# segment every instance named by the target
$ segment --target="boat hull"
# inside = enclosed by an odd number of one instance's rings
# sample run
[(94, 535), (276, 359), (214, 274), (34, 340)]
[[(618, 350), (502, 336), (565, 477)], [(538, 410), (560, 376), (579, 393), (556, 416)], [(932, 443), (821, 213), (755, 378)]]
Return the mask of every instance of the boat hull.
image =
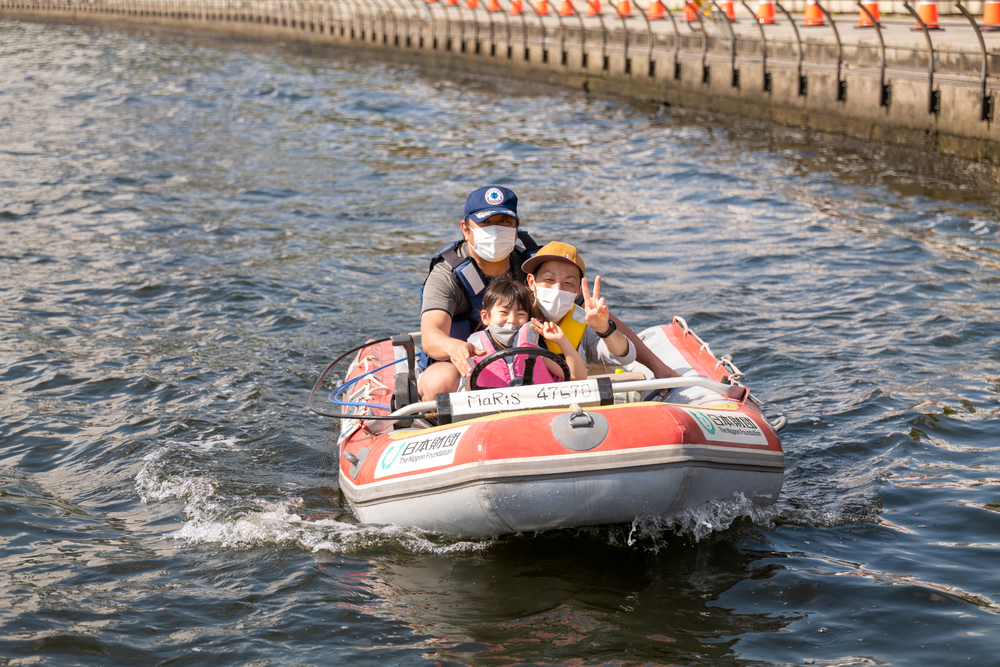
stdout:
[[(361, 523), (393, 524), (455, 535), (477, 537), (629, 522), (640, 517), (668, 517), (713, 501), (741, 495), (759, 506), (773, 504), (781, 491), (785, 459), (776, 433), (753, 400), (735, 401), (719, 394), (702, 395), (696, 405), (651, 401), (585, 407), (591, 426), (576, 428), (566, 407), (502, 412), (433, 428), (395, 428), (379, 422), (346, 423), (341, 435), (340, 487)], [(661, 328), (662, 337), (675, 349), (679, 346), (689, 364), (686, 371), (718, 381), (727, 374), (724, 368), (710, 366), (711, 353), (678, 335), (676, 324)], [(393, 388), (393, 348), (385, 344), (364, 351), (372, 368), (389, 364), (378, 384)]]
[[(760, 506), (773, 503), (781, 490), (784, 458), (780, 455), (752, 457), (759, 460), (738, 462), (720, 452), (700, 447), (670, 446), (658, 453), (659, 463), (608, 469), (609, 460), (561, 462), (546, 460), (489, 472), (489, 465), (437, 477), (429, 484), (402, 484), (368, 493), (347, 481), (344, 490), (357, 517), (364, 523), (404, 525), (430, 531), (477, 537), (629, 522), (639, 517), (675, 515), (713, 500), (741, 494)], [(604, 469), (586, 470), (588, 464), (604, 465)]]

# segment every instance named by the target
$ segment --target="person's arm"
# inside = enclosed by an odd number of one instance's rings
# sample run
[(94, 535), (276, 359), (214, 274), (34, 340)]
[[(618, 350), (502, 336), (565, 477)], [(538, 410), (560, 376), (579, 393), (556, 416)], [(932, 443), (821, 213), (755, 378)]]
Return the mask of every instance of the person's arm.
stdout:
[(572, 345), (564, 333), (562, 341), (555, 341), (560, 347), (564, 354), (567, 365), (570, 369), (571, 375), (570, 380), (586, 380), (588, 374), (586, 365), (579, 353)]
[[(585, 319), (587, 326), (594, 330), (599, 335), (606, 333), (611, 326), (611, 316), (604, 299), (600, 297), (600, 289), (601, 277), (597, 276), (594, 283), (594, 289), (592, 298), (589, 292), (586, 278), (582, 279), (581, 287), (584, 299)], [(609, 352), (618, 357), (626, 356), (629, 351), (628, 340), (621, 331), (616, 330), (603, 339)]]
[(608, 366), (625, 366), (631, 364), (635, 361), (635, 347), (628, 339), (624, 338), (627, 348), (625, 354), (619, 355), (613, 354), (606, 345), (606, 341), (597, 336), (596, 332), (588, 327), (585, 331), (577, 351), (583, 356), (585, 363), (593, 363)]
[(680, 374), (667, 365), (642, 341), (638, 335), (619, 319), (611, 314), (611, 320), (615, 322), (618, 331), (634, 344), (636, 355), (636, 361), (650, 369), (655, 378), (662, 379), (680, 377)]
[[(574, 348), (563, 330), (555, 322), (547, 322), (543, 323), (536, 319), (531, 321), (531, 327), (546, 340), (557, 344), (562, 351), (570, 371), (570, 377), (563, 380), (583, 380), (587, 378), (587, 368), (579, 352)], [(551, 359), (543, 358), (544, 363), (551, 374), (560, 375), (564, 372), (557, 363)]]
[(446, 311), (432, 310), (423, 313), (421, 317), (421, 345), (424, 352), (431, 357), (439, 361), (450, 360), (462, 376), (469, 376), (473, 368), (468, 361), (470, 357), (481, 356), (486, 353), (471, 343), (450, 337), (452, 318)]
[(586, 324), (597, 333), (605, 333), (613, 320), (617, 330), (604, 340), (609, 352), (617, 357), (627, 356), (629, 340), (635, 348), (635, 360), (650, 369), (655, 378), (665, 379), (681, 376), (657, 357), (633, 331), (619, 319), (611, 315), (600, 294), (600, 275), (595, 280), (593, 298), (589, 295), (585, 277), (582, 282), (584, 305), (587, 315)]

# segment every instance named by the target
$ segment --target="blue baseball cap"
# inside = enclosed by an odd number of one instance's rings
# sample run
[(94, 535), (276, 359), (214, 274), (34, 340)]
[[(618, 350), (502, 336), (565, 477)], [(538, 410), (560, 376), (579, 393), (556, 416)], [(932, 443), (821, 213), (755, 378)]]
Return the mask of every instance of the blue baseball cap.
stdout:
[(469, 218), (476, 222), (480, 222), (494, 215), (501, 214), (508, 215), (519, 221), (517, 210), (517, 197), (515, 193), (507, 188), (499, 186), (486, 186), (473, 191), (467, 198), (464, 217)]

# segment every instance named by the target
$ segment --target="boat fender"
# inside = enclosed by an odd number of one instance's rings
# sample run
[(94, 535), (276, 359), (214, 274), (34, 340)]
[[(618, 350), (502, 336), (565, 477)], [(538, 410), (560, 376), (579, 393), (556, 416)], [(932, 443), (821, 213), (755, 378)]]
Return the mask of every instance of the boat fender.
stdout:
[(353, 454), (345, 449), (343, 450), (342, 455), (351, 465), (349, 472), (351, 479), (356, 478), (360, 468), (370, 452), (369, 448), (365, 447), (358, 451), (357, 455)]
[(772, 421), (773, 420), (768, 420), (768, 422), (772, 428), (776, 433), (780, 431), (787, 425), (788, 421), (784, 415), (781, 415)]
[(575, 451), (588, 451), (600, 445), (607, 436), (609, 428), (608, 420), (602, 415), (594, 412), (586, 413), (578, 404), (571, 405), (573, 411), (559, 415), (553, 419), (551, 426), (554, 437), (566, 448)]

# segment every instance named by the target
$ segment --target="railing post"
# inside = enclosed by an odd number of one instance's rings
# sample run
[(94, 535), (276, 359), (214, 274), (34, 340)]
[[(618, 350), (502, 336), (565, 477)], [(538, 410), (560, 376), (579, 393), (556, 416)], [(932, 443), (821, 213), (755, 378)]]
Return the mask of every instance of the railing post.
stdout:
[[(430, 19), (432, 37), (431, 38), (433, 48), (436, 48), (437, 38), (437, 27), (436, 20), (429, 4), (423, 0), (415, 0), (421, 3), (426, 15)], [(424, 41), (423, 30), (425, 22), (421, 20), (419, 36), (419, 43), (421, 50), (424, 46)]]
[(630, 35), (625, 16), (618, 14), (618, 18), (620, 18), (624, 32), (624, 42), (623, 46), (624, 60), (624, 65), (625, 73), (631, 73), (631, 61), (629, 53), (629, 41)]
[(929, 60), (928, 82), (929, 88), (929, 103), (928, 107), (929, 113), (936, 116), (940, 111), (940, 91), (934, 91), (934, 51), (928, 28), (917, 12), (912, 7), (907, 0), (904, 0), (904, 6), (914, 17), (917, 21), (923, 32), (928, 46)]
[[(571, 2), (570, 4), (579, 23), (581, 31), (580, 41), (581, 59), (581, 67), (586, 69), (586, 62), (587, 58), (586, 51), (586, 28), (581, 14)], [(568, 66), (568, 56), (564, 45), (563, 56), (563, 64)]]
[(748, 12), (755, 18), (754, 22), (757, 26), (759, 31), (761, 43), (762, 65), (762, 88), (764, 92), (771, 92), (772, 88), (771, 75), (767, 68), (767, 49), (766, 38), (762, 23), (756, 19), (756, 15), (745, 0), (741, 0), (741, 3)]
[(691, 7), (696, 18), (699, 24), (699, 30), (702, 41), (702, 83), (706, 84), (710, 82), (710, 70), (707, 64), (707, 35), (703, 19), (700, 11), (692, 2), (688, 1), (685, 5)]
[[(496, 55), (495, 32), (495, 24), (493, 14), (487, 10), (486, 2), (480, 2), (478, 6), (485, 12), (489, 21), (490, 31), (489, 38), (490, 36), (490, 56), (492, 57)], [(477, 44), (478, 42), (478, 32), (477, 34)]]
[(681, 64), (679, 60), (680, 44), (680, 33), (674, 16), (671, 10), (667, 10), (666, 14), (670, 19), (674, 33), (673, 69), (673, 76), (674, 80), (681, 80)]
[(837, 65), (836, 69), (837, 85), (837, 101), (845, 101), (847, 87), (846, 80), (841, 79), (842, 59), (843, 61), (841, 40), (833, 18), (827, 10), (816, 0), (815, 4), (822, 12), (829, 22), (834, 34), (837, 48)]
[(862, 11), (866, 14), (876, 29), (876, 33), (880, 48), (880, 107), (889, 107), (891, 96), (891, 91), (890, 86), (885, 82), (886, 60), (885, 45), (881, 30), (880, 22), (876, 21), (870, 10), (859, 0), (857, 3)]
[(452, 39), (451, 34), (451, 23), (450, 14), (448, 10), (448, 6), (445, 0), (440, 0), (439, 4), (441, 5), (446, 21), (445, 50), (448, 51), (451, 49), (451, 43)]
[(649, 70), (649, 76), (651, 77), (655, 76), (655, 62), (653, 58), (653, 54), (654, 38), (650, 21), (648, 17), (648, 9), (649, 5), (647, 5), (647, 9), (643, 9), (636, 0), (632, 0), (645, 22), (647, 29), (647, 37), (649, 44), (648, 54)]
[(390, 0), (394, 8), (393, 13), (393, 23), (394, 29), (393, 42), (394, 46), (401, 48), (404, 44), (400, 38), (399, 21), (394, 9), (399, 9), (401, 20), (405, 23), (407, 37), (409, 33), (409, 9), (403, 4), (402, 0)]
[(736, 67), (736, 36), (731, 26), (725, 11), (719, 6), (715, 0), (710, 0), (710, 3), (714, 9), (714, 12), (718, 12), (717, 16), (722, 18), (714, 22), (718, 26), (720, 21), (724, 22), (725, 28), (729, 35), (730, 45), (731, 69), (731, 87), (739, 88), (739, 71)]
[[(539, 24), (541, 33), (542, 62), (547, 62), (547, 32), (542, 17), (538, 12), (535, 4), (530, 0), (525, 0), (535, 14)], [(525, 59), (527, 61), (531, 60), (527, 56), (527, 51)]]
[(977, 36), (981, 51), (982, 58), (981, 81), (981, 93), (982, 97), (981, 116), (981, 120), (989, 122), (993, 120), (993, 97), (986, 94), (986, 84), (988, 73), (988, 57), (981, 29), (972, 14), (962, 5), (961, 0), (957, 0), (956, 5), (970, 23)]
[(802, 73), (802, 66), (804, 57), (802, 44), (800, 34), (794, 21), (788, 11), (776, 0), (774, 4), (776, 8), (784, 14), (790, 23), (793, 29), (796, 38), (798, 49), (797, 71), (798, 77), (798, 96), (807, 96), (808, 84), (807, 78)]

